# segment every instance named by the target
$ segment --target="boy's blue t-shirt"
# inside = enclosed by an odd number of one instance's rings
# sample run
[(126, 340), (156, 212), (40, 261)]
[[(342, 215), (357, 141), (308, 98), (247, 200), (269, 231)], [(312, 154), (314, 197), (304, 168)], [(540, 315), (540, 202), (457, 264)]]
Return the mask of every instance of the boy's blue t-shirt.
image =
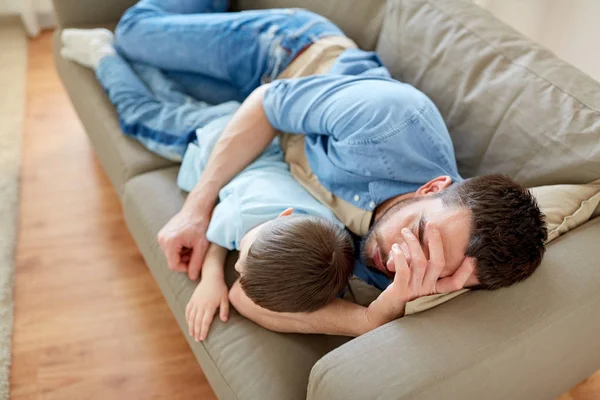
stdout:
[[(293, 208), (295, 214), (305, 214), (322, 217), (343, 225), (330, 210), (311, 195), (292, 177), (277, 138), (276, 138), (262, 154), (261, 156), (223, 187), (219, 193), (219, 203), (214, 209), (207, 233), (208, 240), (231, 250), (240, 248), (240, 242), (244, 235), (255, 226), (274, 219), (288, 208)], [(196, 131), (197, 142), (190, 144), (184, 156), (178, 177), (178, 187), (189, 192), (196, 184), (207, 163), (214, 146), (233, 114), (232, 113), (216, 119)]]

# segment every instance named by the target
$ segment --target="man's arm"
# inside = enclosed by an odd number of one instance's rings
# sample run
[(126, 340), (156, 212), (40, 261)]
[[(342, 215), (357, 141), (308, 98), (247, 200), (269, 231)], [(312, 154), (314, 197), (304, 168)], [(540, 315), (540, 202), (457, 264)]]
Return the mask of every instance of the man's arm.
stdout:
[(267, 329), (278, 332), (315, 334), (319, 333), (324, 334), (357, 337), (375, 328), (369, 324), (366, 313), (367, 308), (345, 300), (337, 299), (325, 307), (311, 313), (281, 313), (270, 311), (259, 306), (246, 296), (237, 280), (229, 292), (230, 301), (239, 313)]
[(262, 103), (263, 96), (269, 85), (263, 85), (255, 90), (244, 102), (232, 118), (213, 150), (205, 168), (196, 186), (188, 196), (183, 207), (161, 230), (158, 235), (158, 242), (166, 256), (169, 268), (176, 271), (187, 272), (191, 280), (197, 279), (208, 245), (206, 236), (211, 214), (221, 188), (253, 161), (265, 150), (275, 137), (276, 132), (267, 119)]
[(267, 119), (262, 103), (264, 94), (270, 85), (266, 84), (253, 91), (234, 115), (222, 134), (215, 146), (204, 170), (197, 184), (188, 197), (189, 202), (194, 202), (196, 198), (210, 198), (216, 202), (219, 190), (253, 161), (266, 149), (276, 136), (276, 132)]
[[(408, 245), (410, 258), (406, 256), (397, 244), (393, 245), (391, 250), (396, 270), (393, 282), (366, 308), (350, 302), (338, 299), (323, 308), (311, 313), (277, 313), (259, 307), (246, 296), (237, 281), (229, 292), (229, 300), (241, 314), (268, 329), (279, 332), (314, 333), (348, 336), (358, 336), (403, 316), (408, 302), (417, 298), (433, 294), (447, 293), (462, 289), (475, 268), (475, 260), (467, 256), (462, 264), (452, 276), (440, 278), (444, 263), (443, 247), (439, 230), (431, 221), (426, 227), (430, 256), (428, 260), (425, 256), (417, 238), (408, 229), (403, 229), (402, 233)], [(409, 265), (407, 259), (411, 260)]]

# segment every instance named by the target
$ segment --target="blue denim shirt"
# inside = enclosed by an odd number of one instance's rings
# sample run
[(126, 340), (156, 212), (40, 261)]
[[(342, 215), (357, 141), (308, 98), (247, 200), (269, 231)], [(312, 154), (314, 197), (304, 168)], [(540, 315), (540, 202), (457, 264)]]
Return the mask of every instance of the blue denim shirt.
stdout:
[(434, 104), (426, 95), (410, 85), (394, 80), (375, 53), (350, 48), (340, 56), (328, 74), (274, 81), (264, 95), (263, 107), (271, 125), (282, 132), (306, 135), (306, 155), (312, 170), (324, 187), (337, 196), (365, 210), (371, 210), (389, 198), (416, 190), (425, 183), (438, 176), (448, 175), (455, 181), (462, 180), (458, 172), (451, 139), (442, 117)]

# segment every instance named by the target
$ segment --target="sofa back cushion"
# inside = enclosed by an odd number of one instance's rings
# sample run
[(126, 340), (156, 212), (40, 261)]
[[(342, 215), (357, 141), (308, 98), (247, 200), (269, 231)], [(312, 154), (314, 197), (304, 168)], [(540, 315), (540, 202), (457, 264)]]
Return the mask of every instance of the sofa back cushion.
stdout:
[(498, 20), (485, 10), (465, 0), (389, 0), (377, 49), (384, 62), (395, 78), (413, 85), (428, 94), (437, 105), (445, 119), (452, 136), (460, 172), (465, 177), (494, 173), (507, 174), (526, 186), (590, 182), (600, 177), (600, 84)]
[(95, 25), (100, 24), (111, 24), (116, 23), (127, 9), (136, 3), (136, 0), (111, 0), (93, 1), (71, 0), (52, 0), (53, 6), (59, 27), (65, 28), (91, 24)]
[(279, 8), (304, 8), (312, 11), (324, 16), (329, 19), (337, 25), (362, 48), (370, 50), (374, 49), (380, 31), (385, 5), (385, 0), (268, 0), (237, 0), (232, 3), (233, 10)]

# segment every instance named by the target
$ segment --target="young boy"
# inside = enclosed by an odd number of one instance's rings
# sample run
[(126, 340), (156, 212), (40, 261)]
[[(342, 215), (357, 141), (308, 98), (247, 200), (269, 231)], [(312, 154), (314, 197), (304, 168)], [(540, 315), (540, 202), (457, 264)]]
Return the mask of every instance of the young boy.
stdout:
[[(315, 199), (297, 183), (290, 173), (276, 138), (260, 157), (222, 189), (207, 232), (207, 237), (211, 244), (204, 261), (201, 280), (186, 308), (186, 318), (190, 333), (196, 341), (205, 339), (217, 308), (220, 308), (220, 318), (225, 321), (228, 315), (228, 290), (224, 280), (223, 268), (228, 250), (240, 250), (240, 256), (236, 266), (242, 288), (257, 305), (278, 312), (312, 312), (326, 305), (342, 292), (353, 270), (354, 250), (350, 235), (330, 210)], [(178, 186), (187, 192), (195, 185), (219, 136), (240, 104), (234, 101), (213, 106), (187, 96), (181, 86), (166, 77), (160, 70), (143, 64), (129, 63), (117, 54), (112, 45), (113, 37), (109, 30), (64, 30), (62, 56), (95, 69), (98, 78), (118, 111), (122, 130), (158, 154), (173, 160), (183, 160), (178, 179)], [(152, 138), (157, 133), (173, 132), (158, 148)], [(137, 124), (138, 119), (143, 119), (145, 124)]]
[[(240, 284), (250, 299), (263, 308), (278, 312), (312, 312), (326, 305), (342, 292), (353, 270), (354, 248), (350, 235), (329, 209), (312, 197), (291, 175), (277, 138), (258, 159), (238, 175), (219, 192), (219, 204), (215, 207), (207, 233), (207, 238), (211, 243), (202, 268), (202, 278), (186, 309), (186, 316), (191, 336), (204, 340), (216, 309), (220, 307), (220, 316), (223, 321), (227, 318), (228, 291), (223, 278), (223, 267), (228, 250), (236, 249), (240, 251), (235, 267), (240, 276)], [(211, 150), (231, 117), (227, 115), (216, 119), (197, 130), (197, 143), (191, 143), (186, 151), (178, 177), (178, 186), (188, 192), (195, 185), (209, 157)]]

